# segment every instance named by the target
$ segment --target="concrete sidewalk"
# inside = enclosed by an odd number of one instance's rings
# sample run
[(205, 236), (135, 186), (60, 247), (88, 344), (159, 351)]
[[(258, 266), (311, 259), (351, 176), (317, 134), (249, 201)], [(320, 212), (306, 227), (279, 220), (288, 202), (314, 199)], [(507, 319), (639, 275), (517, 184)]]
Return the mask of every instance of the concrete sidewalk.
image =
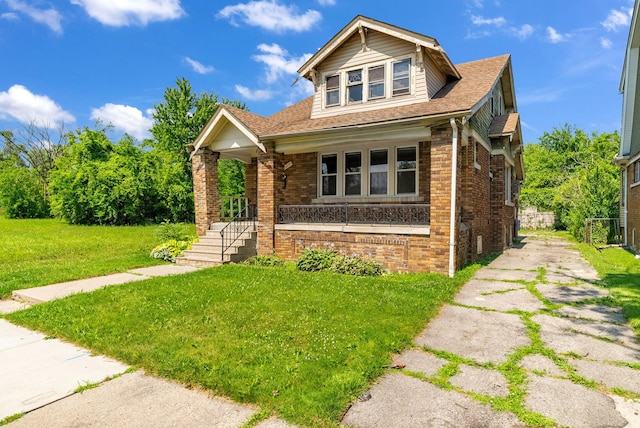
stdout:
[[(350, 408), (342, 421), (349, 426), (370, 427), (527, 427), (513, 412), (497, 412), (489, 403), (506, 399), (519, 400), (521, 409), (532, 417), (545, 417), (559, 426), (576, 427), (640, 427), (640, 344), (619, 310), (602, 304), (597, 300), (609, 295), (607, 290), (596, 286), (597, 273), (564, 241), (533, 236), (527, 238), (522, 246), (508, 250), (488, 266), (479, 270), (457, 295), (454, 304), (446, 306), (416, 339), (414, 348), (396, 357), (395, 363), (406, 367), (383, 376), (362, 399)], [(524, 380), (511, 383), (504, 374), (513, 374), (515, 366)], [(637, 399), (623, 399), (624, 391)], [(524, 397), (519, 399), (519, 391), (524, 391)], [(437, 385), (448, 385), (445, 390)]]
[[(130, 367), (112, 359), (93, 355), (90, 351), (56, 339), (49, 339), (42, 334), (14, 325), (0, 318), (0, 420), (21, 413), (26, 414), (10, 424), (11, 427), (157, 427), (239, 427), (247, 423), (259, 409), (237, 404), (218, 397), (212, 397), (204, 392), (189, 390), (177, 384), (146, 375), (142, 371), (128, 372)], [(16, 291), (12, 295), (15, 300), (0, 300), (0, 313), (7, 313), (27, 308), (31, 305), (62, 298), (75, 293), (88, 292), (104, 287), (148, 279), (152, 277), (182, 274), (198, 270), (189, 266), (162, 265), (147, 268), (135, 269), (123, 273)], [(255, 426), (262, 428), (285, 428), (289, 426), (285, 421), (271, 418)], [(76, 393), (88, 386), (98, 386)]]

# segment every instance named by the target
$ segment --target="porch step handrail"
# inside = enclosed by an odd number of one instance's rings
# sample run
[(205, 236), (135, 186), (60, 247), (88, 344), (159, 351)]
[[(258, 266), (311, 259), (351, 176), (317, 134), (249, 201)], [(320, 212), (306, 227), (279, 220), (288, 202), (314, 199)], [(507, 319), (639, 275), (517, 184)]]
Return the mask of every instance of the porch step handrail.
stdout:
[(243, 209), (226, 225), (219, 231), (221, 238), (221, 259), (224, 263), (224, 258), (225, 254), (234, 243), (239, 240), (242, 235), (249, 229), (255, 229), (256, 213), (256, 205), (245, 205)]

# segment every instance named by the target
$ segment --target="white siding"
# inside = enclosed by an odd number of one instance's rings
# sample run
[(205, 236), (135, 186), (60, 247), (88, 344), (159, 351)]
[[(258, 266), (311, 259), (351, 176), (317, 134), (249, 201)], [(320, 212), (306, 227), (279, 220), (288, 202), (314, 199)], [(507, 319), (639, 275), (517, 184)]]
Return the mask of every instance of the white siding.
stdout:
[[(425, 61), (424, 68), (417, 67), (416, 45), (369, 29), (367, 36), (367, 49), (363, 52), (360, 35), (356, 33), (319, 66), (317, 76), (318, 82), (312, 113), (312, 118), (326, 117), (340, 114), (367, 111), (426, 101), (444, 85), (445, 77), (437, 68), (435, 64), (425, 52), (424, 57)], [(325, 77), (340, 71), (355, 69), (384, 63), (386, 66), (385, 98), (347, 105), (344, 85), (342, 81), (340, 97), (342, 105), (324, 108)], [(411, 95), (391, 97), (391, 65), (393, 61), (411, 58)], [(366, 85), (362, 90), (367, 91)]]

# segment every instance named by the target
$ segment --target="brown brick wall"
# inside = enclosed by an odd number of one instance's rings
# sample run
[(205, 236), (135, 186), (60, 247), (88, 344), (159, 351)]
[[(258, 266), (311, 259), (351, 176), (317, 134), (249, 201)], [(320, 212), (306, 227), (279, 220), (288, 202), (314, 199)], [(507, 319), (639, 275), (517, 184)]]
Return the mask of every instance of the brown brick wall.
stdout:
[(633, 245), (633, 232), (635, 229), (635, 250), (640, 251), (640, 185), (633, 187), (634, 171), (634, 164), (632, 164), (627, 167), (627, 204), (628, 202), (627, 211), (627, 242), (629, 246)]
[(248, 200), (249, 204), (257, 204), (257, 158), (252, 158), (251, 163), (247, 164), (245, 170), (245, 196)]
[(376, 260), (392, 272), (434, 271), (433, 256), (428, 236), (386, 234), (382, 235), (318, 231), (298, 231), (276, 230), (276, 252), (279, 256), (291, 261), (296, 260), (306, 248), (317, 248), (332, 249), (343, 255), (353, 255)]
[[(514, 235), (515, 217), (516, 208), (505, 204), (506, 195), (505, 190), (505, 159), (503, 155), (494, 155), (491, 159), (491, 170), (493, 177), (491, 184), (491, 251), (501, 251), (510, 246)], [(516, 179), (512, 176), (512, 182)]]
[(420, 203), (429, 203), (430, 198), (431, 180), (431, 146), (430, 142), (421, 142), (419, 145), (419, 178), (418, 176), (419, 183), (418, 187), (419, 195), (424, 198), (424, 202)]
[(218, 185), (218, 173), (217, 162), (219, 158), (219, 153), (210, 150), (206, 148), (200, 148), (194, 155), (192, 159), (192, 170), (194, 189), (195, 217), (197, 234), (202, 236), (208, 228), (211, 222), (219, 221), (220, 216), (218, 202), (219, 198)]
[[(292, 161), (292, 166), (288, 169), (280, 174), (279, 193), (279, 203), (285, 205), (302, 205), (311, 204), (312, 199), (317, 198), (317, 153), (304, 153), (300, 154), (286, 155), (281, 156), (280, 161), (282, 165)], [(286, 175), (286, 189), (283, 183), (282, 174)]]
[(257, 254), (269, 255), (274, 252), (274, 226), (276, 219), (276, 203), (278, 179), (278, 161), (273, 142), (263, 144), (266, 149), (266, 153), (260, 152), (257, 159), (257, 199), (258, 209), (257, 242)]

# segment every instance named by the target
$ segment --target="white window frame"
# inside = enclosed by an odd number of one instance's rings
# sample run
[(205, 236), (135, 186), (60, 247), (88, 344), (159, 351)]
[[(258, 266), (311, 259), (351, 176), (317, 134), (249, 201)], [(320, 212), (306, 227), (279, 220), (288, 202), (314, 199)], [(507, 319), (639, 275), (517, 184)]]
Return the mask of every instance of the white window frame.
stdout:
[[(362, 150), (355, 150), (351, 151), (345, 151), (342, 153), (343, 163), (342, 169), (344, 178), (342, 188), (344, 197), (355, 196), (362, 196), (364, 187), (365, 179), (363, 175), (363, 171), (365, 170), (365, 163), (366, 159)], [(353, 176), (358, 174), (360, 177), (360, 193), (355, 195), (347, 195), (346, 192), (347, 176)], [(360, 154), (360, 172), (349, 172), (346, 170), (347, 166), (346, 160), (347, 156), (352, 154)]]
[(512, 198), (512, 167), (510, 166), (506, 166), (505, 169), (505, 203), (507, 204), (511, 204), (513, 203)]
[[(356, 68), (345, 71), (345, 90), (346, 104), (360, 104), (366, 101), (365, 94), (365, 85), (364, 83), (365, 79), (364, 72), (364, 68)], [(360, 86), (360, 100), (350, 101), (350, 88)], [(355, 72), (360, 72), (360, 80), (353, 83), (350, 82), (349, 75)]]
[[(368, 147), (362, 145), (338, 151), (334, 150), (328, 150), (325, 152), (318, 152), (317, 197), (319, 200), (341, 198), (347, 199), (352, 198), (371, 198), (373, 199), (383, 197), (389, 198), (398, 197), (417, 197), (420, 193), (419, 181), (420, 173), (420, 151), (418, 143), (399, 143), (397, 144), (391, 144)], [(396, 162), (398, 148), (415, 148), (416, 156), (415, 192), (411, 193), (397, 194), (397, 167)], [(378, 150), (387, 150), (387, 194), (370, 194), (370, 170), (371, 152)], [(347, 153), (355, 153), (360, 151), (362, 164), (361, 171), (361, 195), (345, 195), (345, 167), (345, 158)], [(337, 164), (336, 195), (322, 195), (322, 189), (323, 177), (328, 174), (322, 174), (322, 156), (337, 155)]]
[[(390, 90), (392, 97), (396, 97), (401, 96), (408, 95), (412, 94), (412, 86), (413, 80), (412, 76), (413, 72), (413, 62), (411, 57), (406, 57), (396, 61), (392, 61), (391, 66), (390, 76), (391, 80), (391, 90)], [(399, 64), (408, 61), (409, 65), (407, 77), (396, 78), (394, 72), (394, 68), (396, 64)], [(404, 92), (396, 94), (395, 92), (394, 83), (397, 80), (404, 79), (407, 78), (408, 80), (407, 92)]]
[[(322, 197), (335, 197), (340, 195), (341, 183), (340, 175), (341, 167), (341, 158), (340, 153), (336, 152), (328, 152), (326, 153), (321, 153), (318, 157), (319, 162), (318, 175), (319, 179), (318, 188), (318, 194)], [(329, 173), (325, 174), (322, 170), (322, 161), (324, 156), (336, 156), (336, 173)], [(328, 195), (323, 194), (323, 180), (326, 175), (326, 177), (335, 176), (336, 178), (336, 194), (332, 195), (326, 194)]]
[[(330, 73), (325, 75), (324, 86), (324, 101), (325, 107), (335, 107), (341, 105), (342, 81), (341, 73)], [(333, 92), (337, 90), (338, 94), (337, 103), (330, 104), (328, 103), (329, 97), (328, 95), (329, 91), (327, 84), (330, 77), (338, 77), (338, 88), (330, 90)]]
[[(367, 168), (369, 184), (367, 190), (367, 194), (370, 196), (389, 196), (389, 191), (392, 187), (390, 182), (392, 171), (392, 155), (391, 151), (394, 150), (387, 147), (381, 147), (379, 148), (373, 148), (369, 149), (368, 153), (368, 157)], [(380, 172), (372, 172), (371, 170), (372, 152), (380, 152), (385, 150), (387, 154), (386, 173), (386, 193), (382, 194), (372, 194), (371, 191), (371, 175), (375, 173), (382, 173)]]
[[(382, 64), (377, 64), (367, 67), (367, 87), (366, 100), (372, 100), (383, 99), (387, 97), (387, 75), (386, 71), (387, 67), (385, 63), (380, 63)], [(376, 69), (381, 67), (383, 71), (383, 75), (381, 80), (372, 81), (370, 78), (370, 73), (372, 69)], [(373, 83), (377, 85), (382, 84), (383, 90), (383, 94), (380, 96), (371, 96), (371, 89)]]
[[(396, 146), (394, 150), (395, 160), (394, 158), (395, 180), (395, 195), (401, 196), (406, 195), (416, 195), (418, 188), (418, 177), (419, 155), (419, 151), (417, 145), (409, 145), (407, 146)], [(415, 155), (415, 161), (416, 163), (415, 168), (403, 169), (398, 169), (397, 162), (397, 154), (399, 149), (414, 149)], [(414, 182), (414, 187), (415, 191), (411, 193), (399, 193), (398, 188), (398, 182), (399, 184), (398, 176), (399, 172), (410, 172), (415, 171)]]
[(639, 160), (634, 163), (634, 184), (640, 182), (640, 160)]

